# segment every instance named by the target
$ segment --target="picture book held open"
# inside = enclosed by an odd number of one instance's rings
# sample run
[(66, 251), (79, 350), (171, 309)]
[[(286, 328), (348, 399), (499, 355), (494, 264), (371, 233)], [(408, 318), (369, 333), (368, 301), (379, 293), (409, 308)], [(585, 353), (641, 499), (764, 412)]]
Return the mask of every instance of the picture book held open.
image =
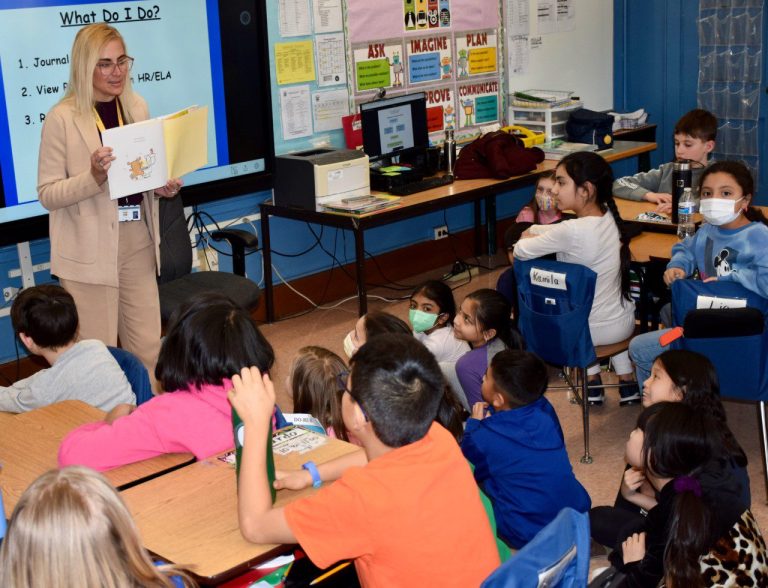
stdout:
[(105, 130), (102, 134), (103, 145), (112, 147), (115, 159), (107, 172), (111, 198), (115, 199), (164, 186), (169, 179), (180, 177), (208, 164), (207, 134), (208, 130), (208, 106), (193, 106), (168, 115)]

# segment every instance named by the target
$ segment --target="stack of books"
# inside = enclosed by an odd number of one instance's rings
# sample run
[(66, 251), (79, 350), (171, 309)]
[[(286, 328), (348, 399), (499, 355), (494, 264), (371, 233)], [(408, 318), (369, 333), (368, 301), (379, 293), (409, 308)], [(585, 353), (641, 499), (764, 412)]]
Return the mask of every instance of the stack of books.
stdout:
[(355, 215), (360, 215), (400, 205), (401, 198), (397, 196), (387, 195), (370, 195), (368, 196), (359, 196), (324, 202), (320, 205), (324, 211), (328, 212)]

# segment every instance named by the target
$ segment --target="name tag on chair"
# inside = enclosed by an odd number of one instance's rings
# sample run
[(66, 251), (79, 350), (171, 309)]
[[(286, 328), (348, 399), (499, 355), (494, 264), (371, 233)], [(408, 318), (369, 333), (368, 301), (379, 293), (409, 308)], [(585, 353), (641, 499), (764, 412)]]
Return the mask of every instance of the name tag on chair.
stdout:
[(567, 289), (566, 274), (544, 270), (534, 267), (532, 267), (529, 275), (531, 283), (538, 286), (566, 291)]
[(697, 296), (696, 307), (698, 309), (717, 309), (740, 308), (747, 308), (747, 300), (740, 298), (725, 298), (712, 296), (700, 295)]

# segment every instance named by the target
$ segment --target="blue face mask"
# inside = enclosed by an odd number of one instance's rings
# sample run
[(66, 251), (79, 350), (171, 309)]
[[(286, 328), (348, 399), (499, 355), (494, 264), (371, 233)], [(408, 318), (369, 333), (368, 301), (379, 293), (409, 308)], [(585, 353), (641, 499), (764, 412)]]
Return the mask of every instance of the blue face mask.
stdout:
[(409, 319), (414, 331), (418, 333), (426, 331), (434, 327), (439, 314), (429, 313), (416, 309), (409, 309)]

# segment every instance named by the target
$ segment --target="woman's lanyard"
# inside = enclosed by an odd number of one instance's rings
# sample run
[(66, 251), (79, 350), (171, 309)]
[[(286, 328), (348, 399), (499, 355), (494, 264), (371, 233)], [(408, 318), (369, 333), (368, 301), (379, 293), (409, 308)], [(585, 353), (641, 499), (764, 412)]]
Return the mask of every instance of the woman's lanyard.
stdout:
[[(106, 130), (105, 126), (96, 108), (92, 107), (95, 119), (96, 124), (100, 134)], [(116, 102), (117, 110), (118, 126), (123, 126), (124, 122), (122, 116), (122, 110), (119, 98), (115, 98)]]

